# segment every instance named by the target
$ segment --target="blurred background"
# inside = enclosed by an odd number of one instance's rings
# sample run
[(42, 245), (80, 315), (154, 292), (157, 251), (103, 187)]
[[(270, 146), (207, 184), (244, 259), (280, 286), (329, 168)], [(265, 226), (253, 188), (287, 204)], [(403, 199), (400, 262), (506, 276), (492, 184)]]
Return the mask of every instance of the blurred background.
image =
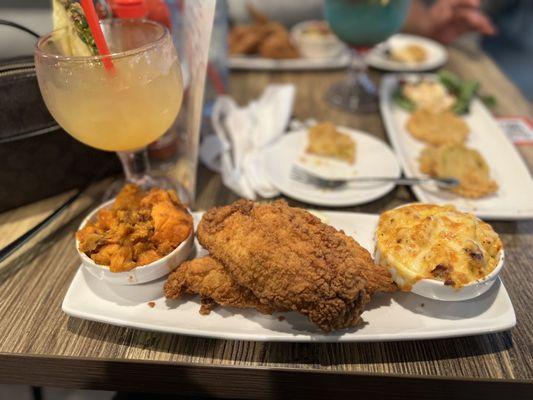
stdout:
[[(490, 20), (494, 28), (495, 35), (482, 36), (477, 33), (479, 27), (470, 16), (465, 19), (466, 23), (457, 28), (458, 37), (452, 36), (451, 42), (466, 42), (478, 44), (495, 59), (497, 63), (519, 87), (529, 100), (533, 100), (533, 79), (530, 72), (533, 67), (533, 0), (497, 0), (425, 1), (419, 0), (412, 3), (435, 8), (434, 12), (415, 19), (411, 18), (406, 29), (428, 36), (438, 36), (431, 28), (437, 29), (439, 22), (437, 14), (444, 15), (446, 10), (441, 11), (438, 7), (446, 3), (450, 4), (477, 3)], [(295, 1), (277, 0), (262, 1), (258, 0), (227, 0), (230, 22), (242, 23), (248, 18), (246, 6), (247, 1), (270, 18), (290, 26), (300, 21), (322, 17), (323, 0), (299, 0)], [(0, 18), (20, 23), (41, 34), (49, 31), (51, 27), (50, 8), (50, 0), (1, 0), (0, 5)], [(32, 53), (34, 40), (31, 36), (8, 27), (0, 26), (0, 58), (8, 58)], [(447, 38), (433, 37), (448, 42)], [(423, 26), (417, 21), (425, 21)]]

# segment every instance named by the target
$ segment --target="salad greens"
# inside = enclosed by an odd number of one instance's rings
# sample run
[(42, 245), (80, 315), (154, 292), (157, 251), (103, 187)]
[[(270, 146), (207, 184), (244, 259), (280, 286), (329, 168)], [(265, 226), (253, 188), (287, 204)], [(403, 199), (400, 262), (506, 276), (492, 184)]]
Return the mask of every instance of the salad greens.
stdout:
[(399, 87), (396, 87), (392, 94), (393, 101), (401, 108), (409, 112), (411, 112), (415, 111), (416, 107), (415, 103), (413, 102), (409, 99), (403, 94), (401, 86), (397, 86)]
[(471, 101), (476, 94), (480, 86), (479, 82), (475, 80), (465, 80), (461, 81), (459, 77), (447, 70), (443, 70), (438, 73), (438, 79), (446, 88), (450, 93), (454, 95), (457, 99), (452, 109), (457, 114), (465, 114), (469, 112), (469, 108)]

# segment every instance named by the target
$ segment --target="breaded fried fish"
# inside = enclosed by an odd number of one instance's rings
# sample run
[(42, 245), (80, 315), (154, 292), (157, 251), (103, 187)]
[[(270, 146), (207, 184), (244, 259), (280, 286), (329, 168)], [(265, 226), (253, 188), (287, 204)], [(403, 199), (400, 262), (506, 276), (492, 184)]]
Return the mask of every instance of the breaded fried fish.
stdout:
[(239, 285), (246, 287), (265, 304), (269, 304), (272, 308), (297, 311), (305, 315), (323, 330), (328, 331), (357, 325), (364, 307), (374, 291), (391, 291), (396, 289), (389, 272), (384, 268), (374, 264), (369, 253), (352, 238), (322, 222), (316, 217), (304, 210), (290, 207), (282, 200), (267, 204), (260, 204), (241, 199), (229, 206), (214, 208), (205, 213), (198, 227), (198, 240), (226, 269)]
[(212, 309), (217, 305), (227, 306), (239, 308), (254, 308), (263, 313), (269, 314), (274, 311), (267, 305), (262, 304), (256, 296), (248, 289), (242, 286), (238, 285), (221, 264), (210, 256), (203, 257), (184, 262), (170, 274), (164, 286), (165, 297), (171, 299), (177, 299), (187, 294), (197, 294), (201, 296), (202, 305), (200, 309), (200, 314), (209, 314)]

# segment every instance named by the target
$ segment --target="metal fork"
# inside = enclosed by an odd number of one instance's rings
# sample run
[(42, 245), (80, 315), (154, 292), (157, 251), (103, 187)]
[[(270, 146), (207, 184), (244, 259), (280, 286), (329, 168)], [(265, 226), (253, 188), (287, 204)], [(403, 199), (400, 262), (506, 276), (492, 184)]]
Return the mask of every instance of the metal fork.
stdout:
[(321, 177), (296, 165), (293, 165), (290, 175), (291, 179), (305, 184), (309, 184), (320, 188), (329, 189), (338, 189), (343, 187), (352, 182), (362, 183), (373, 182), (393, 183), (401, 185), (414, 185), (426, 183), (433, 183), (442, 188), (451, 188), (459, 185), (459, 181), (457, 179), (450, 177), (439, 178), (421, 177), (414, 178), (390, 177), (381, 177), (377, 176), (373, 177), (358, 177), (343, 179), (329, 179)]

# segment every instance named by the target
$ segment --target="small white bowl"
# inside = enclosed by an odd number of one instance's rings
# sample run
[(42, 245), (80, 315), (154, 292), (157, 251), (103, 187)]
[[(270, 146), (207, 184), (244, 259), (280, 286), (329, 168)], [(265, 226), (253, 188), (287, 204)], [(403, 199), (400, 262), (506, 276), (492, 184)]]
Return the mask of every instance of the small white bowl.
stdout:
[[(443, 281), (432, 279), (420, 279), (411, 286), (411, 292), (430, 299), (445, 301), (462, 301), (471, 299), (479, 296), (489, 290), (498, 278), (500, 272), (504, 265), (505, 255), (503, 247), (500, 252), (500, 258), (498, 263), (494, 269), (486, 276), (475, 281), (469, 283), (459, 288), (455, 288), (449, 285), (445, 285)], [(393, 279), (399, 286), (403, 286), (405, 282), (403, 278), (394, 267), (387, 267)], [(379, 264), (380, 258), (380, 252), (377, 248), (377, 238), (374, 238), (375, 242), (375, 250), (374, 259), (376, 264)], [(395, 208), (400, 208), (419, 203), (409, 203)]]
[[(422, 279), (413, 284), (410, 291), (421, 296), (435, 300), (448, 301), (462, 301), (471, 299), (479, 296), (488, 291), (498, 278), (498, 276), (504, 264), (505, 255), (503, 248), (500, 253), (500, 259), (497, 265), (492, 272), (482, 278), (465, 285), (459, 288), (455, 288), (449, 285), (445, 285), (443, 281), (432, 279)], [(398, 273), (396, 269), (389, 267), (393, 280), (401, 286), (403, 282), (403, 278)], [(375, 261), (379, 265), (380, 253), (376, 250)]]
[[(96, 278), (113, 284), (122, 285), (132, 285), (145, 283), (157, 279), (170, 273), (181, 263), (187, 259), (190, 254), (193, 247), (194, 239), (194, 231), (192, 231), (188, 238), (169, 254), (158, 260), (146, 265), (136, 267), (131, 270), (122, 272), (111, 272), (108, 266), (96, 264), (93, 260), (84, 253), (79, 250), (79, 242), (76, 237), (76, 249), (81, 259), (83, 266)], [(110, 208), (114, 200), (106, 202), (91, 212), (82, 222), (78, 230), (83, 228), (86, 224), (95, 220), (98, 212), (102, 209), (106, 208)]]
[(304, 31), (311, 26), (315, 24), (322, 23), (322, 21), (317, 21), (313, 20), (299, 23), (291, 29), (291, 37), (298, 48), (302, 56), (308, 58), (333, 58), (339, 56), (347, 47), (332, 33), (325, 35), (315, 35), (305, 34)]

